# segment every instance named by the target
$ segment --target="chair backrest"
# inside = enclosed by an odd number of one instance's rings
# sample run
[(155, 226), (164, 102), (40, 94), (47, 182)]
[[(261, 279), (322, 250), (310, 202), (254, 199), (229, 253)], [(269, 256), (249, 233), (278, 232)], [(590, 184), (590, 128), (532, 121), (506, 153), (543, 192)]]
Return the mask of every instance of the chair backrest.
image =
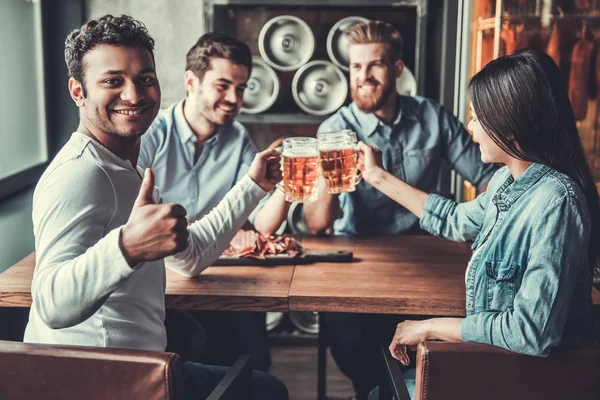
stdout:
[(87, 400), (124, 399), (153, 399), (170, 400), (183, 399), (183, 376), (180, 357), (174, 353), (72, 346), (55, 346), (28, 344), (18, 342), (0, 341), (0, 399), (83, 399)]
[[(418, 346), (415, 395), (414, 400), (438, 400), (445, 399), (478, 400), (482, 399), (491, 400), (509, 399), (514, 400), (595, 400), (600, 399), (600, 346), (560, 346), (552, 351), (551, 355), (545, 358), (516, 354), (497, 347), (481, 344), (468, 343), (424, 342)], [(387, 364), (391, 363), (391, 357), (387, 351)]]

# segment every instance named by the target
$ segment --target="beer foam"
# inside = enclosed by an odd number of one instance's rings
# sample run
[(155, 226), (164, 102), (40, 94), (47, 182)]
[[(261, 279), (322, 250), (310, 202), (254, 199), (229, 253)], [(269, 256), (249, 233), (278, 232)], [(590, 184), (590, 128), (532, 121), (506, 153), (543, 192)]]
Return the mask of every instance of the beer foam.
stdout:
[(320, 144), (319, 142), (319, 149), (322, 150), (356, 150), (355, 146), (354, 146), (350, 144), (330, 143), (325, 143), (321, 142)]
[(318, 157), (319, 155), (318, 151), (317, 150), (307, 149), (286, 149), (282, 154), (283, 157)]

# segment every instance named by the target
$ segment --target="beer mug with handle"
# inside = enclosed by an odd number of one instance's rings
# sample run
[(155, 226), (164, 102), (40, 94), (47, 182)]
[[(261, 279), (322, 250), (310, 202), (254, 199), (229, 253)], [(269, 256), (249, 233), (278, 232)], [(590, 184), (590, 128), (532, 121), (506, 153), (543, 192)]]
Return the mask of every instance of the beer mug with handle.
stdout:
[(319, 150), (321, 171), (326, 184), (326, 189), (328, 193), (335, 194), (355, 191), (355, 187), (361, 180), (361, 175), (357, 168), (358, 155), (356, 134), (350, 130), (343, 130), (339, 132), (332, 132), (318, 133), (317, 135)]
[(284, 139), (283, 144), (282, 158), (283, 160), (283, 189), (285, 193), (285, 200), (289, 202), (297, 202), (304, 203), (316, 200), (318, 196), (317, 186), (320, 174), (319, 175), (318, 150), (317, 139), (306, 137), (293, 137)]

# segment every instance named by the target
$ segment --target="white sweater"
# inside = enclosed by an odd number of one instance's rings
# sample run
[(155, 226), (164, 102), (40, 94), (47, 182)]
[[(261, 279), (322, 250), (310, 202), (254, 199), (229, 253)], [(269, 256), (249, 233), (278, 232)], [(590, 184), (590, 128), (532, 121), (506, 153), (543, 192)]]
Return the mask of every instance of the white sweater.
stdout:
[(247, 176), (241, 179), (211, 213), (190, 225), (190, 245), (185, 251), (164, 260), (145, 263), (135, 269), (130, 268), (119, 249), (118, 241), (121, 227), (127, 222), (141, 185), (143, 172), (137, 171), (129, 161), (121, 159), (88, 136), (76, 132), (51, 163), (36, 186), (33, 202), (33, 221), (36, 245), (36, 264), (32, 284), (32, 304), (25, 336), (26, 342), (158, 350), (165, 350), (166, 337), (164, 322), (165, 266), (187, 276), (195, 276), (217, 259), (260, 200), (266, 193)]

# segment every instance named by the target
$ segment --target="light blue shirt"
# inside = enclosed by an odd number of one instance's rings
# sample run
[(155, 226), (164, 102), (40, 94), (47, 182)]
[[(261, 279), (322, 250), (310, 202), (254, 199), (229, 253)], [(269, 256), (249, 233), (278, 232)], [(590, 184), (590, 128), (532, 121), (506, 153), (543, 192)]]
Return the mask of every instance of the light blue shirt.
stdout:
[[(440, 171), (442, 158), (446, 159), (455, 170), (478, 188), (490, 179), (496, 169), (492, 164), (483, 164), (478, 144), (474, 143), (470, 135), (460, 121), (440, 105), (431, 100), (421, 97), (398, 96), (398, 113), (396, 119), (389, 125), (384, 124), (374, 114), (362, 112), (354, 103), (340, 109), (320, 125), (318, 132), (329, 132), (350, 129), (357, 133), (357, 139), (381, 149), (384, 168), (397, 177), (420, 190), (430, 193), (436, 191)], [(344, 193), (339, 196), (340, 206), (345, 215), (334, 222), (335, 234), (366, 235), (395, 235), (409, 232), (418, 227), (418, 219), (406, 209), (362, 180), (356, 187), (356, 192)]]
[(507, 167), (500, 169), (490, 181), (487, 191), (472, 201), (459, 204), (435, 194), (428, 195), (420, 225), (433, 234), (457, 241), (475, 240), (472, 247), (474, 251), (466, 277), (466, 316), (461, 325), (461, 336), (466, 341), (484, 343), (525, 354), (545, 356), (558, 344), (588, 344), (597, 341), (598, 327), (593, 315), (591, 294), (592, 280), (588, 247), (591, 225), (585, 196), (577, 184), (568, 177), (544, 165), (534, 163), (515, 181)]
[(257, 152), (256, 148), (244, 127), (235, 120), (231, 125), (219, 128), (215, 135), (206, 141), (198, 160), (194, 163), (195, 144), (197, 139), (186, 120), (182, 111), (185, 99), (160, 112), (148, 130), (142, 137), (138, 165), (142, 168), (152, 168), (155, 178), (155, 185), (160, 188), (163, 201), (181, 204), (187, 211), (187, 218), (190, 222), (201, 218), (210, 212), (225, 196), (235, 183), (245, 175)]

